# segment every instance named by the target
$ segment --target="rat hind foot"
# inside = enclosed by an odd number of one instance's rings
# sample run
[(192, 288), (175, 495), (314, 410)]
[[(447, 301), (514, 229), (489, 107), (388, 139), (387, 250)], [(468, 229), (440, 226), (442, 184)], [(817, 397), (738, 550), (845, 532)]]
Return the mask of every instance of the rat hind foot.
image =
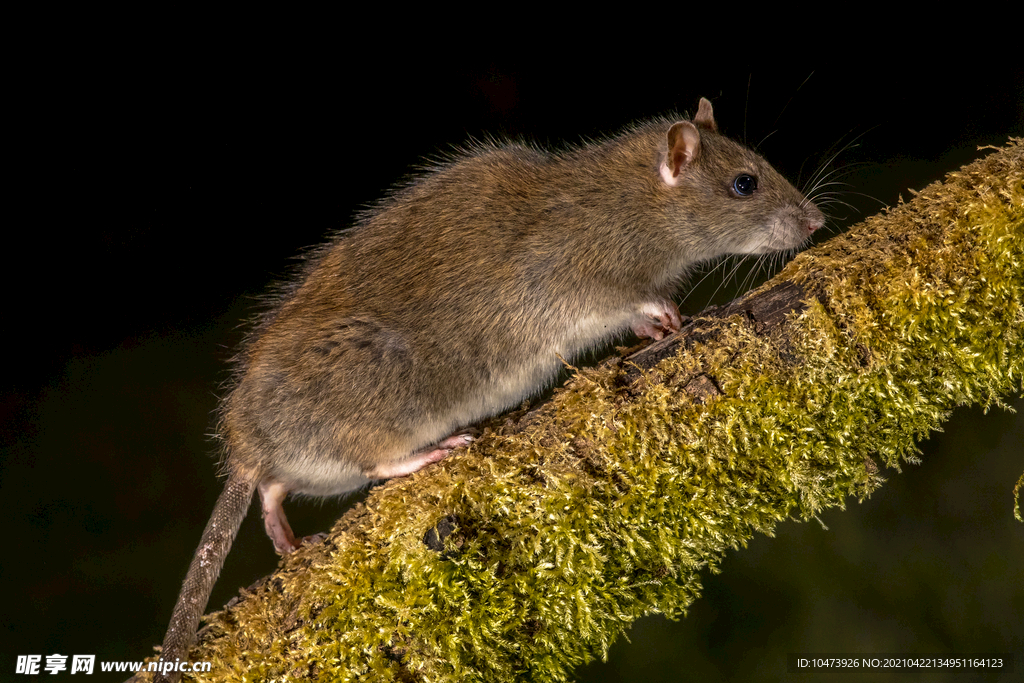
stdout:
[(452, 450), (461, 446), (467, 445), (473, 441), (474, 437), (468, 433), (463, 433), (448, 437), (437, 444), (415, 452), (405, 459), (397, 462), (378, 465), (373, 469), (365, 472), (365, 476), (372, 479), (384, 479), (405, 476), (419, 470), (427, 465), (443, 459), (449, 455)]
[(266, 532), (273, 542), (276, 551), (280, 554), (287, 554), (297, 549), (301, 542), (297, 541), (289, 524), (283, 508), (283, 502), (288, 493), (288, 489), (282, 484), (278, 482), (261, 482), (258, 486)]

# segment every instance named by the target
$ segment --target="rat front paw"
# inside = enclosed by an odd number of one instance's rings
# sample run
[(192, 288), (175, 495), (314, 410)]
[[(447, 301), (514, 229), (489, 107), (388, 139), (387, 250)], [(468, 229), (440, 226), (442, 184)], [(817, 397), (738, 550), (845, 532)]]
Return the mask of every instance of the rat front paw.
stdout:
[(670, 334), (677, 332), (681, 329), (683, 320), (675, 303), (668, 299), (662, 298), (642, 305), (640, 309), (640, 317), (633, 322), (632, 329), (635, 334), (640, 337), (647, 337), (659, 340)]

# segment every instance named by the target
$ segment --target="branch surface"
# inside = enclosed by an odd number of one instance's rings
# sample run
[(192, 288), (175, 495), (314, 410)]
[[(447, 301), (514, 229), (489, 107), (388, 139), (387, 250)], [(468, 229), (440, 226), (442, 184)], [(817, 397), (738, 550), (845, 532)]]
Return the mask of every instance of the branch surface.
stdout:
[(566, 680), (574, 667), (603, 654), (636, 618), (656, 612), (679, 618), (700, 593), (700, 571), (716, 571), (727, 549), (742, 547), (757, 532), (771, 535), (778, 521), (810, 518), (880, 486), (879, 463), (894, 468), (917, 459), (916, 441), (933, 431), (958, 404), (1001, 405), (1001, 397), (1021, 392), (1024, 349), (1024, 145), (1015, 141), (794, 260), (778, 276), (742, 299), (693, 319), (681, 333), (596, 368), (581, 370), (546, 404), (491, 421), (476, 444), (423, 471), (379, 487), (338, 522), (324, 543), (303, 548), (284, 560), (279, 570), (210, 618), (190, 659), (213, 661), (213, 671), (201, 680), (351, 680), (460, 681)]

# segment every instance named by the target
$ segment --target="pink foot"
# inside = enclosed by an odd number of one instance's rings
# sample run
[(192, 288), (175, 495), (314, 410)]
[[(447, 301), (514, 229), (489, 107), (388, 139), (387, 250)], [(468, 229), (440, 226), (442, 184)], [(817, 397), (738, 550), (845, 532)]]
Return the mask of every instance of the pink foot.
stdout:
[(474, 437), (469, 434), (459, 434), (448, 437), (434, 446), (428, 447), (415, 452), (406, 459), (396, 462), (377, 465), (374, 469), (365, 472), (365, 476), (372, 479), (382, 479), (405, 476), (414, 472), (430, 464), (443, 459), (449, 455), (452, 450), (461, 446), (467, 445), (473, 441)]
[(682, 318), (675, 303), (668, 299), (663, 298), (642, 304), (640, 312), (643, 317), (637, 318), (632, 325), (632, 330), (640, 337), (648, 337), (659, 340), (672, 333), (678, 332), (682, 325)]
[(283, 507), (283, 502), (288, 493), (288, 489), (283, 484), (275, 482), (271, 483), (261, 482), (258, 486), (266, 532), (273, 542), (276, 551), (280, 554), (287, 554), (297, 549), (300, 543), (295, 537), (286, 517)]

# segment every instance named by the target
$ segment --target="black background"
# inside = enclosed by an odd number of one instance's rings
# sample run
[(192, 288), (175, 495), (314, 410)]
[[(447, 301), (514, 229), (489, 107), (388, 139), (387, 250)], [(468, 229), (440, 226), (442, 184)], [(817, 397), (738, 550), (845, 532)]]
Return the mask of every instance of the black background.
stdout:
[[(1006, 61), (987, 71), (936, 55), (857, 62), (768, 61), (753, 49), (728, 59), (621, 48), (541, 56), (525, 46), (500, 55), (476, 48), (445, 55), (392, 42), (353, 48), (354, 33), (329, 42), (259, 36), (213, 52), (187, 32), (151, 46), (148, 37), (38, 50), (7, 89), (18, 123), (10, 128), (12, 191), (5, 256), (7, 361), (2, 388), (2, 497), (9, 530), (0, 578), (7, 593), (0, 671), (12, 671), (17, 654), (95, 654), (101, 660), (142, 659), (161, 638), (182, 578), (221, 485), (214, 475), (213, 412), (232, 357), (258, 296), (293, 267), (296, 256), (416, 168), (417, 164), (475, 136), (520, 136), (546, 145), (610, 134), (632, 121), (675, 111), (694, 112), (699, 96), (711, 98), (722, 131), (758, 147), (787, 177), (803, 181), (834, 147), (856, 140), (834, 160), (848, 184), (845, 207), (832, 207), (831, 234), (985, 153), (976, 148), (1024, 135), (1024, 70)], [(1014, 652), (1024, 667), (1024, 526), (1012, 519), (1011, 487), (1024, 469), (1024, 421), (1020, 414), (965, 408), (922, 445), (923, 465), (906, 467), (868, 501), (821, 515), (825, 525), (787, 523), (725, 559), (720, 576), (706, 575), (704, 596), (681, 623), (645, 618), (600, 662), (579, 670), (580, 680), (770, 680), (784, 677), (786, 652)], [(275, 567), (275, 557), (254, 509), (246, 521), (211, 600), (212, 609)], [(300, 535), (328, 528), (345, 503), (290, 503), (289, 516)], [(688, 313), (734, 294), (714, 275), (682, 307)]]

